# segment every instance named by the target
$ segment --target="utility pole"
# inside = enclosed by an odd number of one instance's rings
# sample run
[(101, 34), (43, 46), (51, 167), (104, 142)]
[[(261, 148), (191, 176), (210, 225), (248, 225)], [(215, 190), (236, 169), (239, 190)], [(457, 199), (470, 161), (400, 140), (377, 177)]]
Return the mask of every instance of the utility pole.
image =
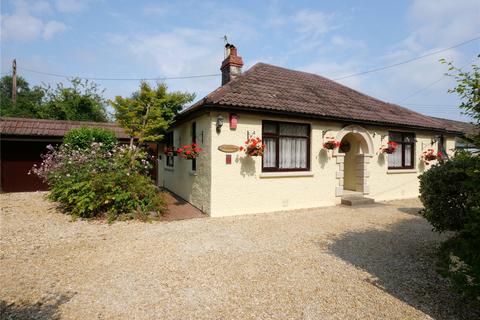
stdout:
[(12, 99), (13, 103), (16, 103), (17, 95), (17, 70), (16, 59), (13, 59), (12, 66)]

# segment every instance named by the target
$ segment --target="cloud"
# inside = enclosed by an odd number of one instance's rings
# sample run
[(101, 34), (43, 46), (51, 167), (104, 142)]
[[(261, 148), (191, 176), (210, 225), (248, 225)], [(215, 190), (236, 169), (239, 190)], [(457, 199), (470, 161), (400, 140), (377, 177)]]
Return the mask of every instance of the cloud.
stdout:
[(43, 38), (47, 40), (51, 39), (56, 33), (62, 32), (66, 30), (66, 25), (60, 22), (53, 20), (52, 21), (48, 21), (44, 26), (43, 31)]
[(333, 15), (324, 13), (319, 11), (301, 10), (293, 17), (293, 21), (297, 24), (297, 31), (305, 36), (313, 38), (317, 38), (321, 36), (335, 28), (332, 23), (333, 19)]
[(149, 5), (145, 5), (143, 9), (143, 13), (146, 15), (163, 16), (167, 14), (170, 10), (168, 6), (164, 4), (147, 4)]
[(61, 12), (68, 13), (80, 12), (87, 8), (91, 0), (56, 0), (55, 3), (56, 9)]
[(56, 34), (66, 31), (67, 27), (64, 23), (54, 20), (43, 20), (35, 15), (52, 13), (52, 8), (49, 2), (43, 0), (35, 1), (19, 0), (14, 2), (14, 9), (12, 14), (6, 14), (1, 16), (1, 34), (2, 40), (8, 40), (14, 42), (21, 42), (32, 41), (41, 38), (48, 40), (52, 39)]
[(63, 23), (53, 20), (44, 23), (43, 21), (33, 16), (26, 12), (21, 12), (10, 15), (4, 15), (1, 20), (2, 36), (2, 40), (7, 40), (17, 42), (31, 41), (41, 37), (46, 40), (51, 39), (55, 34), (66, 30), (66, 27)]
[(439, 45), (450, 45), (477, 36), (480, 29), (480, 6), (478, 0), (458, 0), (454, 1), (446, 0), (439, 0), (435, 1), (425, 0), (415, 0), (408, 13), (407, 20), (412, 31), (411, 37), (420, 43)]
[[(152, 35), (109, 35), (109, 42), (114, 45), (123, 47), (142, 67), (150, 69), (152, 76), (167, 77), (220, 73), (220, 64), (223, 59), (223, 42), (216, 31), (185, 28), (177, 28), (169, 32), (156, 33)], [(184, 88), (197, 93), (201, 97), (220, 85), (220, 77), (214, 77), (212, 78), (200, 78), (189, 80), (182, 80), (181, 83), (174, 81), (170, 81), (169, 84), (174, 90), (184, 90)]]

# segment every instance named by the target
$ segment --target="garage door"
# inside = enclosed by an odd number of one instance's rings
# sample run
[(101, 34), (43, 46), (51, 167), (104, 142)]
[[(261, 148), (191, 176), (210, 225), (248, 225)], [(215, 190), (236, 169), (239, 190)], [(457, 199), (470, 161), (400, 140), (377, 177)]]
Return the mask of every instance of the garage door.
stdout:
[(41, 161), (41, 154), (45, 153), (48, 142), (24, 141), (1, 141), (1, 187), (3, 192), (20, 192), (29, 191), (46, 190), (47, 186), (37, 177), (34, 175), (28, 175), (28, 171), (32, 168), (34, 164), (40, 165)]

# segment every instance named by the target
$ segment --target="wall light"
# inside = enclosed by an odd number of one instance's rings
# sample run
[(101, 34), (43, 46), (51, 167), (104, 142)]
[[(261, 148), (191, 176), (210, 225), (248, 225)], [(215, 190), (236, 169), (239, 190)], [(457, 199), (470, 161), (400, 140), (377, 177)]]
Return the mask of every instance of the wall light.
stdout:
[(220, 131), (222, 126), (223, 126), (224, 122), (224, 120), (223, 116), (219, 114), (217, 117), (216, 124), (217, 131)]

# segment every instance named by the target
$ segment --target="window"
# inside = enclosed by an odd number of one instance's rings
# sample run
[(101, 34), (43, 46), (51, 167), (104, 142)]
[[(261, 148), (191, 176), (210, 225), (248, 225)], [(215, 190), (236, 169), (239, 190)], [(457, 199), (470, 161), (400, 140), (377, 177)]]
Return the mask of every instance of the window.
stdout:
[(394, 153), (388, 156), (388, 169), (410, 169), (414, 168), (415, 141), (415, 137), (413, 133), (391, 132), (389, 134), (389, 141), (393, 141), (397, 143), (397, 148)]
[[(191, 133), (192, 143), (196, 143), (196, 122), (192, 122), (191, 127)], [(191, 166), (192, 171), (196, 171), (196, 159), (192, 159), (191, 162), (192, 168)]]
[(440, 136), (438, 136), (438, 149), (437, 151), (441, 153), (442, 160), (448, 158), (448, 155), (446, 151), (445, 141), (445, 137), (442, 135)]
[(262, 171), (266, 172), (270, 171), (307, 171), (310, 167), (310, 126), (306, 124), (285, 123), (281, 122), (263, 121), (262, 139), (267, 148), (263, 156)]
[[(165, 134), (166, 147), (169, 149), (173, 150), (174, 148), (174, 136), (173, 132), (169, 132)], [(171, 167), (175, 166), (174, 165), (174, 159), (173, 152), (166, 155), (166, 166)]]

